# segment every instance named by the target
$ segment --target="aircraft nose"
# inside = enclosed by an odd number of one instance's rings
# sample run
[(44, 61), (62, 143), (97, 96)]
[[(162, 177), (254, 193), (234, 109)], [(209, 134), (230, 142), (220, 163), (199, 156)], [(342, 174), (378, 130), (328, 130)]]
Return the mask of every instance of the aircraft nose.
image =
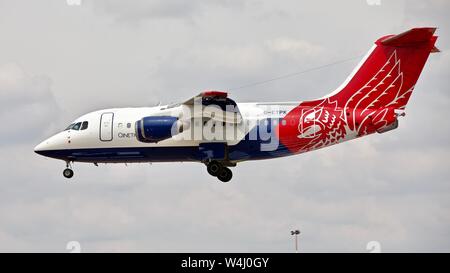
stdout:
[(65, 147), (65, 141), (64, 136), (60, 133), (57, 134), (45, 140), (40, 143), (34, 148), (34, 152), (41, 155), (51, 157), (54, 151)]
[(44, 151), (48, 150), (49, 142), (48, 144), (48, 140), (49, 139), (45, 140), (40, 143), (34, 148), (34, 152), (41, 155), (44, 155)]

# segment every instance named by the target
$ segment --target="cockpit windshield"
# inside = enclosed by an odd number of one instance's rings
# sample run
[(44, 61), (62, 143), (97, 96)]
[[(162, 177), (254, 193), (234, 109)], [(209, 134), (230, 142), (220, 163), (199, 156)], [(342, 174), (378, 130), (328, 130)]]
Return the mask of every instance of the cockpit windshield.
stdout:
[(74, 123), (73, 123), (69, 125), (64, 131), (69, 130), (76, 124)]
[(79, 130), (81, 126), (81, 122), (77, 122), (79, 123), (75, 123), (71, 129), (74, 130)]
[(79, 122), (70, 124), (64, 131), (71, 130), (84, 130), (88, 128), (88, 122), (86, 121), (82, 122)]

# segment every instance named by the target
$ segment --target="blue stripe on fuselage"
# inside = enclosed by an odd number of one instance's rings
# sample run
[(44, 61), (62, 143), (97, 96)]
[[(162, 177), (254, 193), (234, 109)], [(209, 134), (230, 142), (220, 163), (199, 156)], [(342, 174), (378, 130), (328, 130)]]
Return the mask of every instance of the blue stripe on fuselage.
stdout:
[[(37, 153), (45, 156), (68, 161), (91, 162), (163, 162), (186, 161), (200, 161), (204, 158), (204, 154), (200, 152), (198, 146), (167, 146), (165, 147), (137, 147), (103, 148), (67, 149), (40, 151), (36, 151)], [(229, 161), (256, 160), (265, 159), (290, 155), (291, 153), (285, 146), (278, 142), (278, 140), (270, 125), (263, 128), (271, 134), (271, 139), (267, 140), (259, 132), (261, 125), (259, 124), (248, 133), (244, 139), (237, 144), (228, 147)], [(267, 150), (261, 149), (266, 145), (275, 139), (275, 146), (271, 149)], [(272, 119), (267, 119), (260, 122), (264, 122), (268, 121), (268, 124), (272, 124)]]

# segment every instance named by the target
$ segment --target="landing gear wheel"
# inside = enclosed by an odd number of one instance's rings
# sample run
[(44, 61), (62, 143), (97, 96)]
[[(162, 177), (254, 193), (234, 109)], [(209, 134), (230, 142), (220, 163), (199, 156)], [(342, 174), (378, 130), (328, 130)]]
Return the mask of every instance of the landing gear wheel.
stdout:
[(74, 173), (72, 169), (66, 168), (63, 172), (63, 176), (67, 178), (69, 178), (73, 177)]
[(215, 161), (211, 161), (207, 166), (207, 170), (210, 175), (215, 176), (217, 177), (223, 168), (223, 167), (219, 162)]
[(233, 175), (231, 170), (229, 168), (225, 167), (224, 167), (217, 176), (219, 180), (225, 183), (225, 182), (229, 182), (232, 178)]

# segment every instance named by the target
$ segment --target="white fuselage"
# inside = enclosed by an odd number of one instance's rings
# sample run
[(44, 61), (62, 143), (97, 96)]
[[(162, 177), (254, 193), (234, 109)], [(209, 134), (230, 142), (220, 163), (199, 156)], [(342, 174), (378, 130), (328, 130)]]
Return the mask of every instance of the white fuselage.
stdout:
[[(242, 116), (242, 122), (232, 124), (235, 134), (231, 137), (224, 139), (207, 139), (203, 136), (199, 138), (192, 138), (192, 134), (193, 126), (177, 135), (177, 137), (170, 138), (154, 143), (147, 143), (139, 141), (136, 135), (136, 122), (147, 116), (178, 116), (185, 106), (181, 104), (172, 106), (168, 105), (150, 107), (128, 108), (115, 108), (96, 111), (86, 114), (76, 119), (72, 124), (87, 122), (88, 124), (86, 129), (80, 130), (69, 129), (58, 133), (36, 146), (35, 152), (44, 151), (48, 152), (55, 151), (62, 151), (95, 150), (119, 148), (151, 148), (174, 147), (198, 147), (201, 143), (208, 142), (224, 142), (229, 146), (235, 146), (245, 138), (248, 133), (258, 125), (261, 121), (269, 119), (277, 120), (282, 118), (290, 111), (300, 103), (298, 102), (287, 102), (285, 103), (239, 103), (238, 107)], [(90, 157), (86, 158), (76, 158), (76, 153), (70, 161), (99, 162), (122, 162), (120, 159), (106, 160), (101, 156), (97, 158)], [(131, 158), (124, 157), (123, 162), (136, 161)], [(153, 161), (151, 157), (137, 160), (138, 161)], [(175, 161), (184, 161), (183, 156), (180, 159)], [(154, 161), (165, 161), (156, 159)]]

